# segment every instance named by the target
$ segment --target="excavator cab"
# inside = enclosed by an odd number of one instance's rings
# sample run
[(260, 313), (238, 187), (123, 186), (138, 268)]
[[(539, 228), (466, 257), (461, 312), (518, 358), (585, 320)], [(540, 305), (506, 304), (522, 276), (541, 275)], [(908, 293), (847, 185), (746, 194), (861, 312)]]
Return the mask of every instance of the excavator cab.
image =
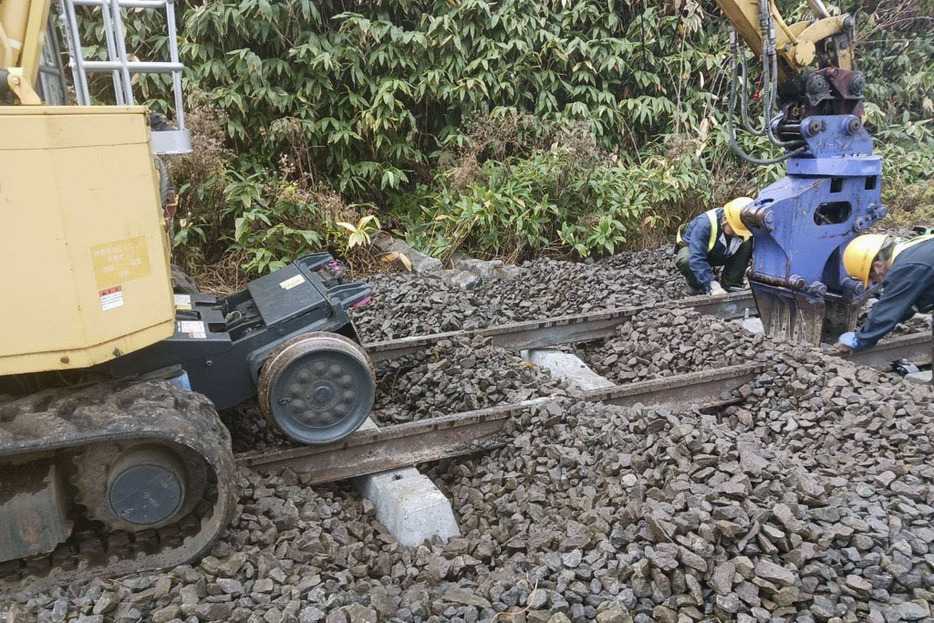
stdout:
[[(4, 296), (0, 298), (0, 509), (0, 593), (12, 583), (32, 577), (34, 585), (183, 564), (203, 554), (228, 523), (235, 506), (233, 463), (229, 435), (215, 412), (258, 396), (261, 412), (288, 437), (300, 443), (329, 444), (353, 432), (367, 418), (376, 392), (373, 369), (346, 311), (369, 300), (368, 286), (335, 278), (334, 260), (328, 253), (312, 253), (226, 297), (173, 293), (164, 210), (166, 179), (157, 157), (191, 150), (190, 136), (185, 126), (172, 0), (61, 0), (56, 16), (67, 35), (72, 84), (61, 66), (55, 27), (49, 27), (50, 0), (3, 0), (0, 4), (0, 178), (3, 202)], [(164, 10), (169, 33), (169, 59), (162, 61), (131, 60), (124, 44), (123, 14), (138, 10)], [(172, 126), (152, 128), (149, 110), (133, 100), (133, 75), (147, 71), (172, 75)], [(101, 18), (107, 58), (86, 59), (78, 16)], [(89, 96), (89, 73), (110, 74), (114, 87), (114, 105), (96, 105)]]

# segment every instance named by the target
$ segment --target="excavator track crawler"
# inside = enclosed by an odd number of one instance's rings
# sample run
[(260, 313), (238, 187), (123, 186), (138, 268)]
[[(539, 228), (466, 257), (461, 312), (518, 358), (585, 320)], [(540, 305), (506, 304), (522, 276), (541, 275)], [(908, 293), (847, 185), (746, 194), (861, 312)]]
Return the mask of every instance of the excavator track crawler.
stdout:
[(229, 434), (208, 398), (164, 382), (109, 382), (80, 387), (46, 390), (0, 405), (0, 468), (6, 475), (0, 495), (0, 520), (16, 538), (0, 539), (0, 595), (28, 587), (33, 592), (55, 585), (185, 564), (204, 555), (232, 518), (235, 507), (234, 466)]

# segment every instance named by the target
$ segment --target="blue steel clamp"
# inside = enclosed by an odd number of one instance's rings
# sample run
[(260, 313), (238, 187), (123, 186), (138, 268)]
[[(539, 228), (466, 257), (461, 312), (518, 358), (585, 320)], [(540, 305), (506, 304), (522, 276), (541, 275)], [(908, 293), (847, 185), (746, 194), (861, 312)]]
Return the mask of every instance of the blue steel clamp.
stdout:
[[(872, 140), (856, 115), (809, 116), (801, 122), (799, 131), (809, 150), (788, 160), (787, 175), (760, 191), (755, 201), (743, 210), (741, 218), (755, 236), (750, 280), (764, 324), (778, 334), (813, 343), (852, 328), (856, 317), (855, 311), (865, 298), (866, 292), (853, 288), (842, 264), (842, 251), (850, 241), (886, 215), (887, 210), (881, 203), (881, 157), (872, 154)], [(826, 324), (824, 316), (833, 307)]]

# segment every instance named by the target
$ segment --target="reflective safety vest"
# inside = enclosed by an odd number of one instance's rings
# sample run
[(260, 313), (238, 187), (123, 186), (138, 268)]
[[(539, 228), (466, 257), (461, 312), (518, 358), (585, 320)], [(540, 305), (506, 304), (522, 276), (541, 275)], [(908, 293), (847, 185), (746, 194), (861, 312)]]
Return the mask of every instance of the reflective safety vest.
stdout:
[(934, 239), (934, 234), (928, 234), (909, 239), (903, 242), (897, 243), (893, 251), (891, 259), (894, 263), (895, 259), (901, 252), (918, 244), (924, 242)]
[[(716, 215), (717, 209), (711, 209), (704, 213), (707, 217), (710, 223), (710, 232), (707, 250), (708, 252), (712, 251), (716, 244), (717, 238), (717, 217)], [(689, 222), (678, 227), (676, 238), (677, 244), (684, 245), (682, 234), (689, 224)]]

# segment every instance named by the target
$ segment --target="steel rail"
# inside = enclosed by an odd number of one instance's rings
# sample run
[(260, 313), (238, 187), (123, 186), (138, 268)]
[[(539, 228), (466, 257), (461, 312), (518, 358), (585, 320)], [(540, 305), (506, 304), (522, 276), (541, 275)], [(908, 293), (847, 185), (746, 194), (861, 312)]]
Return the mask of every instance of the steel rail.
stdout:
[(601, 388), (579, 392), (574, 396), (582, 400), (631, 407), (641, 403), (645, 406), (670, 405), (691, 405), (703, 408), (723, 406), (740, 401), (733, 396), (723, 396), (751, 381), (759, 374), (765, 370), (765, 366), (761, 364), (754, 365), (742, 364), (718, 369), (705, 370), (605, 388)]
[(923, 332), (892, 337), (870, 349), (850, 352), (841, 357), (859, 365), (881, 369), (888, 369), (892, 362), (904, 358), (909, 360), (918, 365), (928, 365), (932, 363), (932, 349), (934, 349), (934, 338), (930, 332)]
[[(588, 341), (612, 337), (617, 326), (642, 312), (653, 310), (654, 306), (633, 306), (606, 311), (562, 316), (546, 319), (504, 324), (485, 328), (447, 332), (367, 343), (365, 347), (374, 362), (389, 360), (428, 349), (445, 339), (480, 336), (490, 338), (493, 345), (516, 350), (543, 348), (560, 344)], [(930, 333), (921, 332), (887, 339), (871, 349), (844, 354), (833, 354), (862, 365), (878, 368), (887, 368), (892, 361), (905, 358), (919, 365), (931, 364), (934, 339)], [(758, 315), (752, 294), (747, 291), (719, 297), (702, 296), (670, 301), (669, 308), (693, 309), (705, 314), (730, 319)]]
[[(516, 350), (540, 348), (561, 344), (594, 340), (613, 336), (617, 326), (640, 313), (653, 310), (656, 306), (632, 306), (605, 311), (561, 316), (547, 319), (517, 322), (479, 329), (455, 331), (368, 343), (364, 345), (374, 362), (394, 359), (425, 350), (445, 339), (480, 336), (490, 338), (493, 345)], [(728, 319), (741, 318), (747, 315), (758, 315), (752, 293), (745, 291), (719, 297), (699, 296), (667, 302), (668, 308), (697, 310), (702, 313)]]
[[(554, 401), (554, 397), (538, 399), (356, 432), (338, 444), (241, 453), (236, 456), (237, 465), (262, 470), (280, 470), (287, 467), (305, 473), (308, 484), (320, 484), (501, 447), (508, 442), (507, 425), (513, 418)], [(605, 338), (613, 335), (618, 325), (652, 307), (644, 306), (499, 325), (482, 329), (448, 332), (366, 344), (373, 361), (389, 360), (427, 349), (442, 340), (460, 336), (482, 336), (490, 338), (494, 345), (520, 350)], [(569, 393), (574, 399), (632, 407), (637, 404), (648, 406), (674, 405), (701, 408), (717, 408), (743, 401), (734, 391), (752, 380), (766, 369), (766, 363), (751, 363), (689, 373), (605, 388)], [(932, 337), (928, 332), (892, 338), (869, 350), (853, 352), (841, 356), (859, 365), (887, 369), (895, 359), (908, 358), (922, 365), (931, 363)], [(740, 318), (756, 311), (753, 297), (748, 291), (720, 297), (695, 297), (671, 302), (670, 307), (695, 310), (724, 318)]]
[(236, 464), (254, 469), (279, 470), (288, 467), (308, 474), (308, 484), (320, 484), (481, 451), (503, 446), (508, 441), (503, 435), (509, 421), (527, 411), (555, 400), (549, 397), (384, 427), (356, 432), (339, 443), (326, 446), (307, 446), (269, 451), (248, 452), (237, 455)]
[[(319, 484), (462, 455), (500, 447), (508, 443), (507, 426), (512, 419), (534, 408), (539, 408), (556, 401), (557, 397), (546, 397), (527, 401), (356, 432), (340, 443), (327, 446), (308, 446), (268, 451), (252, 451), (237, 455), (236, 462), (240, 466), (264, 470), (280, 470), (287, 467), (307, 474), (307, 484)], [(703, 408), (720, 407), (740, 400), (727, 394), (751, 380), (762, 369), (743, 365), (655, 379), (626, 385), (574, 393), (572, 397), (580, 400), (630, 406), (639, 403), (648, 406), (677, 404)]]

